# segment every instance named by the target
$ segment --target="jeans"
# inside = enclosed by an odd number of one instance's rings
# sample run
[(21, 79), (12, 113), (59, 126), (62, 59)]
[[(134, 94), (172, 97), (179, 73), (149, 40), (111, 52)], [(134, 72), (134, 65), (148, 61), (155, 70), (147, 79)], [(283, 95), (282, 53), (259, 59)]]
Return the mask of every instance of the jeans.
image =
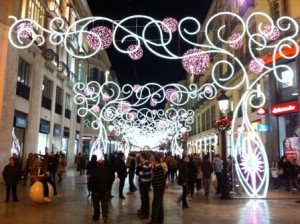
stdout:
[(143, 182), (140, 184), (141, 190), (140, 188), (141, 194), (141, 206), (142, 214), (146, 216), (150, 215), (149, 214), (149, 191), (151, 183), (150, 181), (148, 182)]

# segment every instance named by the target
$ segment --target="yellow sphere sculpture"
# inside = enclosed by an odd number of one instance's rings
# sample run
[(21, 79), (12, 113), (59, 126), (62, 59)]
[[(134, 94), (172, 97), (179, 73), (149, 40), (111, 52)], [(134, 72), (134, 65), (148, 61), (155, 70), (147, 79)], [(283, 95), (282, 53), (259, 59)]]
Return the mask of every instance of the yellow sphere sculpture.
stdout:
[[(44, 198), (44, 191), (42, 182), (38, 181), (36, 181), (30, 188), (29, 195), (32, 201), (36, 202), (37, 203), (45, 203)], [(53, 199), (53, 189), (52, 185), (48, 183), (49, 193), (49, 198)]]

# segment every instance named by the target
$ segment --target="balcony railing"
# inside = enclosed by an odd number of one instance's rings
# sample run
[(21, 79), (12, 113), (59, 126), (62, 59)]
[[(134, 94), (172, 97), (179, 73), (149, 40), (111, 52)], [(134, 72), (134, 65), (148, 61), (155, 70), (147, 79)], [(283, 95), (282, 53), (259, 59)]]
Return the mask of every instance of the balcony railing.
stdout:
[(51, 101), (52, 103), (51, 99), (47, 98), (49, 97), (43, 96), (42, 95), (42, 100), (41, 105), (42, 107), (47, 109), (50, 110), (51, 110)]
[(25, 99), (29, 100), (30, 96), (30, 87), (25, 85), (20, 82), (17, 82), (17, 84), (16, 95), (17, 95)]
[(62, 114), (62, 105), (56, 103), (55, 106), (55, 113), (56, 113), (60, 115)]

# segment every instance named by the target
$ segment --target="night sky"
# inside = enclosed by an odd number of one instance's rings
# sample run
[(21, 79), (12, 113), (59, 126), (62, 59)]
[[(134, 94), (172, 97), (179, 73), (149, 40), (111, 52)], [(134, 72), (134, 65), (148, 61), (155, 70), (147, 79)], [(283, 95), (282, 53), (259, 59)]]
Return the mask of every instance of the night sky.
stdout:
[[(92, 12), (94, 16), (102, 16), (110, 18), (114, 20), (119, 20), (128, 16), (140, 14), (149, 16), (161, 20), (167, 17), (173, 17), (178, 21), (187, 16), (196, 17), (201, 23), (205, 18), (206, 14), (211, 4), (212, 0), (88, 0)], [(155, 82), (164, 85), (164, 84), (173, 83), (186, 78), (186, 72), (182, 67), (180, 60), (169, 60), (160, 58), (154, 55), (142, 46), (144, 53), (143, 57), (139, 60), (135, 61), (129, 58), (127, 54), (119, 53), (112, 44), (108, 49), (106, 49), (112, 65), (112, 69), (116, 72), (120, 83), (122, 85), (126, 83), (142, 85), (149, 82)], [(177, 38), (177, 33), (171, 44), (170, 49), (172, 52), (181, 55), (193, 47), (184, 43)], [(133, 26), (140, 25), (144, 22), (138, 20), (133, 22)], [(194, 39), (190, 39), (194, 41), (197, 39), (195, 35)], [(137, 30), (140, 28), (132, 28)]]

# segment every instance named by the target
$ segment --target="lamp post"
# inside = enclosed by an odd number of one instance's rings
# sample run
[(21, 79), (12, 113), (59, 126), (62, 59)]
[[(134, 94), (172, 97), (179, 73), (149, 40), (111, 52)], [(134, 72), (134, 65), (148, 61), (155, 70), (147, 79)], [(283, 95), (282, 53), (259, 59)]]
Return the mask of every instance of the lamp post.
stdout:
[(111, 151), (111, 142), (114, 138), (114, 136), (112, 132), (114, 128), (115, 127), (111, 124), (108, 125), (109, 135), (108, 136), (109, 144), (108, 159), (110, 157)]
[[(221, 134), (221, 146), (223, 165), (223, 171), (222, 184), (222, 188), (221, 199), (231, 199), (229, 191), (228, 174), (227, 170), (228, 172), (226, 149), (226, 130), (220, 130)], [(221, 93), (219, 97), (218, 98), (219, 108), (226, 119), (226, 115), (229, 105), (229, 98), (225, 95), (225, 91), (221, 91)]]

